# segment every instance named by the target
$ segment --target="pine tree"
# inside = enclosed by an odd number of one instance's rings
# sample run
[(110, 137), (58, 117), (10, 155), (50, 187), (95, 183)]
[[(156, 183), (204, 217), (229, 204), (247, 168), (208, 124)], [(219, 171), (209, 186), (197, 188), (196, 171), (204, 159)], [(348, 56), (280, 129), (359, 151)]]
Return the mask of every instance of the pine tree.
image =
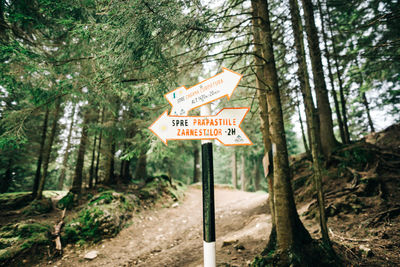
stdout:
[(333, 127), (332, 114), (329, 101), (324, 75), (321, 58), (321, 53), (319, 45), (319, 39), (317, 29), (315, 25), (313, 5), (311, 0), (302, 0), (303, 10), (304, 10), (305, 30), (306, 30), (312, 68), (314, 84), (316, 94), (319, 120), (319, 130), (321, 138), (321, 146), (323, 153), (327, 158), (338, 145), (333, 132)]
[(286, 141), (284, 133), (283, 118), (280, 100), (280, 96), (272, 44), (272, 39), (268, 6), (267, 1), (253, 2), (253, 6), (258, 13), (260, 29), (260, 40), (263, 40), (262, 45), (262, 54), (265, 61), (264, 78), (267, 88), (266, 93), (268, 106), (269, 126), (273, 148), (274, 178), (273, 189), (274, 187), (276, 238), (276, 248), (281, 251), (289, 251), (296, 244), (304, 244), (311, 241), (310, 235), (301, 223), (296, 210), (289, 177), (290, 175), (287, 151)]

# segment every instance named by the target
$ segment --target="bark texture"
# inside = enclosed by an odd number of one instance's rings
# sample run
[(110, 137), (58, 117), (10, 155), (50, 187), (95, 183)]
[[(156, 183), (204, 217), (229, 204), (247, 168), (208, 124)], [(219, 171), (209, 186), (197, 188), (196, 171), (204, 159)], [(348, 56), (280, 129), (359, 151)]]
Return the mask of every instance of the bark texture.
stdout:
[[(318, 127), (315, 121), (315, 110), (310, 86), (302, 86), (303, 101), (306, 113), (307, 121), (307, 126), (309, 133), (310, 140), (311, 154), (313, 160), (314, 180), (315, 187), (317, 191), (317, 199), (319, 207), (319, 214), (320, 226), (324, 241), (328, 244), (330, 243), (327, 229), (325, 211), (324, 197), (322, 185), (322, 166), (320, 160), (321, 155), (320, 152), (318, 138)], [(302, 47), (300, 37), (301, 39), (301, 22), (297, 0), (290, 0), (290, 10), (292, 26), (296, 47), (296, 54), (299, 61), (305, 62), (305, 58), (304, 43)], [(299, 80), (301, 80), (307, 77), (306, 69), (303, 65), (303, 68), (299, 68), (298, 72)], [(303, 81), (303, 85), (309, 81)]]
[(0, 193), (5, 193), (7, 192), (12, 180), (12, 159), (10, 158), (9, 157), (7, 167), (3, 178), (1, 179), (0, 180)]
[[(311, 91), (311, 88), (309, 80), (309, 74), (307, 68), (307, 64), (305, 50), (303, 31), (303, 27), (299, 11), (298, 2), (295, 0), (290, 0), (289, 3), (290, 6), (291, 22), (293, 32), (297, 63), (298, 63), (298, 68), (297, 75), (299, 79), (301, 94), (302, 92), (303, 99), (305, 99), (306, 91)], [(319, 126), (319, 119), (316, 110), (315, 105), (312, 99), (311, 105), (312, 113), (308, 113), (306, 111), (306, 122), (312, 120), (314, 125)], [(321, 139), (318, 130), (316, 133), (316, 138), (319, 148), (321, 148)], [(311, 140), (309, 126), (308, 129), (308, 134), (309, 140)], [(310, 147), (311, 149), (312, 144), (310, 141)], [(310, 114), (313, 116), (309, 118)]]
[(267, 91), (266, 92), (268, 108), (269, 125), (271, 140), (273, 147), (274, 182), (273, 185), (274, 191), (275, 217), (277, 249), (284, 251), (289, 251), (297, 244), (302, 244), (311, 242), (311, 237), (299, 219), (295, 205), (293, 194), (290, 182), (290, 173), (285, 135), (282, 109), (275, 62), (272, 44), (272, 35), (269, 16), (268, 1), (258, 1), (256, 9), (260, 19), (260, 40), (262, 40), (262, 54), (265, 61), (264, 68), (264, 74)]
[(254, 170), (253, 181), (254, 191), (259, 191), (260, 189), (260, 175), (260, 167), (262, 164), (261, 160), (262, 158), (258, 156), (254, 161)]
[(97, 135), (95, 135), (93, 142), (92, 152), (92, 156), (91, 161), (89, 173), (89, 188), (91, 188), (93, 187), (94, 173), (95, 157), (96, 147), (97, 139)]
[(44, 151), (43, 160), (43, 170), (42, 175), (40, 179), (37, 193), (35, 197), (35, 199), (41, 199), (48, 173), (48, 166), (49, 166), (52, 147), (56, 133), (61, 106), (61, 98), (59, 98), (56, 102), (56, 106), (54, 112), (54, 116), (48, 141), (47, 147)]
[(300, 110), (299, 104), (297, 102), (297, 106), (299, 119), (301, 129), (302, 137), (303, 142), (305, 151), (306, 151), (307, 156), (311, 157), (311, 153), (306, 139), (306, 135), (304, 129), (303, 122)]
[(72, 193), (78, 196), (78, 199), (80, 196), (82, 191), (83, 171), (86, 148), (88, 136), (88, 125), (90, 117), (90, 111), (86, 110), (84, 114), (84, 117), (82, 126), (82, 130), (78, 152), (75, 169), (73, 180), (72, 187), (70, 190)]
[(39, 154), (38, 158), (36, 171), (33, 185), (32, 194), (32, 198), (36, 198), (40, 180), (41, 174), (41, 170), (45, 145), (45, 142), (47, 133), (47, 129), (49, 113), (49, 109), (50, 108), (46, 107), (45, 115), (42, 130), (42, 134), (40, 143)]
[[(262, 48), (262, 42), (260, 34), (261, 20), (259, 19), (258, 8), (259, 10), (258, 0), (251, 1), (253, 16), (252, 22), (253, 26), (253, 34), (254, 46), (256, 83), (258, 103), (259, 105), (260, 129), (263, 137), (264, 153), (262, 162), (264, 170), (264, 178), (268, 181), (269, 203), (270, 208), (272, 225), (273, 225), (270, 237), (276, 236), (275, 227), (275, 222), (273, 180), (273, 174), (269, 171), (272, 164), (272, 157), (270, 157), (271, 146), (271, 142), (269, 129), (268, 110), (266, 94), (267, 86), (265, 78), (266, 70), (264, 70), (266, 62), (263, 57)], [(272, 237), (270, 244), (275, 243)]]
[[(103, 129), (101, 128), (100, 130), (98, 146), (97, 151), (96, 165), (95, 170), (95, 175), (94, 173), (95, 179), (95, 184), (96, 186), (99, 182), (99, 177), (98, 173), (99, 171), (100, 157), (101, 147), (103, 136)], [(101, 127), (103, 126), (105, 113), (104, 109), (103, 107), (101, 114)]]
[(315, 90), (317, 98), (317, 102), (319, 122), (319, 131), (321, 138), (321, 145), (323, 153), (327, 157), (331, 154), (338, 144), (334, 136), (333, 129), (332, 112), (330, 106), (328, 94), (324, 77), (323, 68), (321, 58), (321, 54), (317, 29), (315, 25), (313, 6), (311, 0), (302, 0), (302, 3), (304, 12), (305, 26), (310, 54)]
[(367, 99), (366, 94), (367, 93), (363, 92), (361, 94), (362, 101), (364, 106), (365, 106), (367, 114), (368, 122), (368, 124), (370, 128), (371, 132), (375, 132), (375, 130), (374, 126), (370, 112), (370, 109), (369, 104)]
[(104, 180), (104, 184), (109, 185), (113, 184), (115, 181), (115, 176), (114, 171), (115, 167), (114, 166), (115, 162), (114, 157), (115, 159), (115, 144), (114, 139), (113, 137), (109, 137), (112, 139), (108, 141), (110, 142), (108, 145), (108, 150), (106, 153), (105, 175)]
[(322, 11), (321, 2), (322, 1), (318, 0), (317, 3), (320, 16), (321, 26), (321, 30), (323, 38), (324, 46), (325, 57), (327, 61), (328, 74), (330, 82), (331, 88), (331, 93), (334, 100), (335, 109), (339, 130), (342, 143), (346, 143), (345, 131), (341, 114), (338, 100), (336, 90), (335, 90), (333, 74), (331, 64), (331, 57), (328, 46), (327, 41), (328, 37), (325, 28), (324, 15)]
[(134, 178), (137, 180), (146, 180), (148, 175), (147, 174), (147, 154), (146, 156), (147, 151), (146, 149), (142, 149), (137, 162), (135, 170)]
[(128, 184), (132, 178), (130, 171), (130, 160), (122, 160), (121, 163), (121, 172), (120, 170), (121, 181), (126, 184)]

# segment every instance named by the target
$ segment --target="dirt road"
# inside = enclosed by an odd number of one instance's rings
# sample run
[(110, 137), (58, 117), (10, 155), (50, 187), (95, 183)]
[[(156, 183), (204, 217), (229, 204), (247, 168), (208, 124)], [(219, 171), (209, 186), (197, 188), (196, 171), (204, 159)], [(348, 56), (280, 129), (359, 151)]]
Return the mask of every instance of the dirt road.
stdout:
[[(202, 242), (202, 215), (201, 190), (194, 188), (189, 188), (186, 193), (184, 201), (173, 207), (154, 210), (148, 210), (137, 215), (133, 219), (133, 224), (125, 229), (116, 237), (102, 242), (86, 249), (67, 248), (62, 259), (47, 263), (52, 266), (161, 266), (202, 266), (203, 259)], [(256, 254), (260, 253), (267, 241), (270, 228), (270, 217), (267, 213), (267, 194), (251, 193), (228, 189), (216, 188), (215, 193), (216, 204), (217, 266), (227, 263), (233, 266), (244, 266), (252, 260)], [(98, 256), (92, 260), (85, 260), (83, 255), (92, 250), (98, 251)], [(222, 247), (224, 241), (229, 244)]]

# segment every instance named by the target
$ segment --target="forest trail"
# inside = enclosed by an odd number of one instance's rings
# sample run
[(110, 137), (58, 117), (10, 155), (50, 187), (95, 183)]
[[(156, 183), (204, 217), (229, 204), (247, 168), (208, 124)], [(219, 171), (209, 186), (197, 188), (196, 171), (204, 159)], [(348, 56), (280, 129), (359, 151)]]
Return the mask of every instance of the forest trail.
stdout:
[[(73, 248), (66, 248), (62, 259), (55, 262), (47, 262), (52, 266), (185, 266), (202, 266), (203, 261), (202, 216), (202, 203), (201, 190), (192, 186), (187, 190), (183, 201), (168, 208), (152, 209), (134, 215), (132, 225), (121, 231), (117, 237), (105, 240), (95, 245), (85, 249)], [(268, 193), (252, 193), (229, 189), (216, 187), (215, 192), (216, 213), (217, 257), (217, 264), (227, 263), (234, 266), (242, 266), (251, 261), (265, 247), (270, 230), (270, 219), (267, 202)], [(98, 251), (98, 256), (92, 260), (84, 259), (85, 254), (93, 250)], [(224, 240), (227, 244), (222, 247)]]

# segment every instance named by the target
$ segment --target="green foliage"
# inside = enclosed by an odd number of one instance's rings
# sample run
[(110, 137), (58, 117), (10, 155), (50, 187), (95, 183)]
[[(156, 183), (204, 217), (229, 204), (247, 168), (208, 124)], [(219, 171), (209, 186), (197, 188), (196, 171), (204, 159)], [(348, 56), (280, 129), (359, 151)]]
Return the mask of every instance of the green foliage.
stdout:
[(339, 258), (336, 255), (334, 251), (330, 246), (326, 245), (321, 241), (317, 241), (315, 240), (308, 244), (296, 245), (289, 250), (284, 251), (280, 250), (272, 250), (268, 252), (268, 255), (262, 256), (256, 256), (252, 262), (250, 266), (254, 267), (277, 266), (343, 266), (343, 264)]
[(78, 219), (73, 221), (73, 222), (66, 225), (64, 229), (65, 233), (64, 237), (67, 242), (76, 242), (80, 240), (87, 241), (92, 241), (97, 242), (102, 239), (103, 232), (99, 228), (102, 222), (99, 219), (105, 214), (99, 207), (94, 207), (89, 209), (85, 209), (78, 214)]
[(157, 199), (163, 194), (165, 190), (170, 191), (171, 189), (169, 181), (163, 177), (167, 177), (169, 176), (162, 175), (160, 176), (152, 177), (147, 181), (146, 186), (140, 189), (138, 193), (139, 193), (139, 198), (142, 199), (155, 201)]
[(74, 204), (75, 195), (71, 192), (68, 192), (65, 196), (58, 201), (56, 205), (58, 207), (56, 208), (62, 209), (66, 208), (68, 210), (72, 209), (72, 208)]
[[(360, 1), (352, 0), (345, 3), (334, 1), (327, 1), (327, 5), (330, 10), (330, 16), (332, 23), (333, 34), (332, 38), (335, 43), (337, 51), (341, 51), (338, 57), (342, 76), (346, 73), (345, 86), (346, 101), (352, 105), (353, 113), (348, 117), (355, 119), (350, 125), (358, 138), (367, 126), (366, 113), (360, 98), (361, 93), (367, 93), (370, 101), (370, 107), (373, 111), (378, 107), (385, 112), (393, 115), (394, 120), (399, 120), (398, 112), (399, 106), (398, 94), (400, 83), (400, 64), (398, 59), (399, 47), (396, 43), (400, 36), (400, 32), (397, 26), (400, 21), (398, 16), (392, 16), (399, 13), (399, 6), (395, 2), (375, 0), (365, 1), (357, 8), (353, 8), (359, 5)], [(387, 19), (380, 19), (387, 16), (391, 17)]]
[(274, 266), (271, 264), (266, 263), (268, 262), (264, 257), (256, 256), (253, 260), (250, 265), (252, 267), (259, 267)]
[(130, 213), (138, 203), (135, 197), (131, 195), (126, 195), (112, 191), (104, 191), (94, 196), (88, 204), (78, 213), (76, 218), (66, 224), (62, 238), (66, 243), (77, 243), (82, 244), (86, 242), (97, 242), (106, 237), (114, 236), (119, 232), (130, 217)]
[[(119, 193), (111, 190), (105, 190), (95, 195), (72, 220), (66, 223), (62, 236), (63, 242), (70, 243), (83, 244), (87, 242), (97, 242), (106, 237), (110, 237), (114, 236), (122, 229), (123, 229), (131, 216), (131, 212), (141, 203), (135, 195)], [(154, 201), (160, 198), (168, 195), (175, 201), (179, 200), (183, 198), (183, 192), (185, 188), (182, 183), (175, 183), (171, 185), (168, 179), (161, 177), (153, 177), (152, 181), (147, 183), (145, 187), (139, 190), (138, 195), (141, 200), (147, 200)]]
[(365, 147), (361, 146), (354, 146), (353, 148), (340, 150), (336, 153), (339, 157), (343, 159), (339, 164), (339, 169), (345, 170), (347, 166), (348, 167), (349, 167), (357, 169), (363, 169), (364, 166), (368, 163), (373, 161), (375, 157), (373, 151), (369, 150)]
[(115, 191), (102, 191), (101, 194), (99, 194), (91, 199), (89, 203), (89, 205), (110, 204), (114, 198), (113, 196), (113, 192)]
[(184, 196), (184, 191), (186, 190), (186, 186), (182, 183), (178, 181), (179, 182), (175, 183), (171, 186), (167, 187), (167, 190), (174, 201), (182, 200)]

